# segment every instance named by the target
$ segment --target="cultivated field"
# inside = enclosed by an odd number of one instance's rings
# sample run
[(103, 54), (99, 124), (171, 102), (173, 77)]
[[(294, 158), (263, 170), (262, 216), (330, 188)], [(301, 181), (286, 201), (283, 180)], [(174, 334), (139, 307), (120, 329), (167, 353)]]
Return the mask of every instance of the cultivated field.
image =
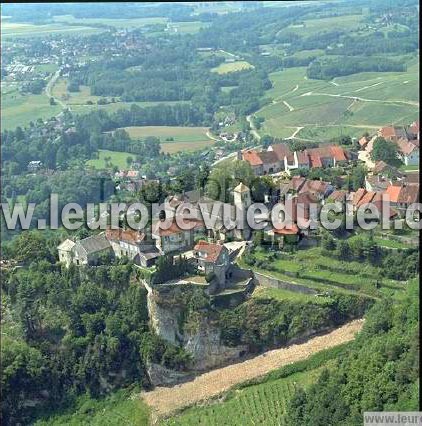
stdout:
[(320, 30), (324, 28), (324, 31), (332, 31), (336, 29), (341, 30), (353, 29), (357, 28), (358, 24), (364, 19), (364, 15), (354, 14), (356, 15), (345, 15), (325, 18), (311, 19), (304, 20), (303, 23), (292, 24), (286, 28), (281, 31), (286, 32), (293, 32), (298, 34), (302, 36), (311, 36), (322, 31)]
[(93, 24), (95, 25), (99, 24), (112, 26), (118, 28), (122, 28), (141, 27), (149, 25), (160, 24), (165, 24), (168, 20), (168, 18), (162, 17), (149, 17), (145, 18), (123, 19), (95, 18), (76, 18), (71, 15), (60, 15), (54, 17), (54, 21), (64, 23), (70, 23), (74, 24), (76, 23), (88, 26)]
[(101, 31), (100, 29), (87, 26), (70, 26), (63, 23), (41, 25), (37, 25), (24, 23), (14, 23), (2, 21), (1, 26), (1, 34), (2, 38), (21, 37), (23, 36), (30, 37), (42, 35), (43, 36), (53, 33), (76, 33), (79, 35), (96, 33)]
[(222, 403), (216, 403), (200, 407), (195, 407), (187, 410), (181, 415), (163, 422), (166, 425), (229, 425), (237, 425), (241, 426), (251, 424), (261, 424), (278, 426), (284, 424), (284, 417), (287, 405), (298, 386), (305, 387), (311, 384), (317, 379), (320, 369), (308, 371), (294, 374), (288, 377), (237, 390), (232, 398)]
[(217, 67), (211, 69), (212, 72), (215, 72), (219, 74), (226, 74), (228, 73), (240, 71), (253, 68), (253, 65), (245, 61), (234, 61), (236, 62), (228, 63), (223, 63), (221, 64)]
[[(206, 132), (207, 134), (208, 129), (203, 127), (183, 127), (161, 126), (146, 126), (142, 127), (127, 127), (125, 129), (133, 139), (137, 139), (144, 138), (148, 136), (154, 136), (160, 138), (162, 151), (166, 153), (174, 153), (180, 151), (193, 151), (202, 149), (215, 143), (216, 142), (207, 137)], [(171, 138), (174, 140), (169, 140)]]
[(50, 105), (49, 100), (44, 94), (36, 95), (31, 94), (25, 95), (20, 94), (17, 89), (15, 89), (5, 94), (2, 89), (1, 102), (1, 126), (2, 130), (9, 130), (14, 129), (18, 126), (27, 126), (31, 121), (35, 122), (39, 118), (46, 119), (56, 115), (61, 111), (61, 107), (58, 105)]
[(274, 101), (254, 114), (265, 119), (260, 131), (261, 135), (267, 134), (284, 138), (293, 136), (297, 138), (325, 141), (330, 138), (344, 134), (357, 138), (365, 131), (374, 132), (374, 130), (386, 124), (407, 124), (418, 118), (419, 108), (419, 97), (418, 64), (412, 58), (406, 72), (360, 73), (327, 81), (306, 79), (306, 67), (289, 68), (271, 75), (273, 86), (265, 95)]

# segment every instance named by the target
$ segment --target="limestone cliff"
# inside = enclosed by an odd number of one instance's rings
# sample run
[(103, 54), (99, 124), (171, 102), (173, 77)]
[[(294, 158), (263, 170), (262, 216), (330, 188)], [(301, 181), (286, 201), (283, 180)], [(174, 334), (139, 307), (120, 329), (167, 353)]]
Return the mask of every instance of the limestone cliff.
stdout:
[[(169, 286), (151, 287), (145, 283), (144, 284), (148, 291), (148, 296), (147, 300), (151, 327), (157, 335), (169, 342), (183, 347), (186, 351), (193, 356), (189, 368), (196, 371), (207, 370), (237, 359), (246, 352), (246, 346), (228, 347), (222, 343), (221, 332), (216, 322), (211, 309), (203, 308), (198, 311), (192, 311), (192, 303), (190, 299), (198, 290), (198, 286)], [(204, 292), (203, 298), (207, 298)]]

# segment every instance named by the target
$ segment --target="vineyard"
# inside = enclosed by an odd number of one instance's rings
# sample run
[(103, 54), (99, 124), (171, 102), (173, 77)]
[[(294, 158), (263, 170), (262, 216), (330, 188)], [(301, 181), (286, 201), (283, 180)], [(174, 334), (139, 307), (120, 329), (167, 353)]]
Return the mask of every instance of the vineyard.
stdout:
[(206, 406), (188, 409), (181, 415), (163, 422), (166, 425), (181, 425), (185, 426), (190, 425), (242, 425), (251, 424), (274, 425), (284, 425), (284, 417), (287, 405), (297, 386), (305, 387), (312, 383), (317, 378), (321, 368), (309, 371), (297, 373), (285, 378), (266, 382), (235, 391), (232, 397), (222, 403), (217, 403)]

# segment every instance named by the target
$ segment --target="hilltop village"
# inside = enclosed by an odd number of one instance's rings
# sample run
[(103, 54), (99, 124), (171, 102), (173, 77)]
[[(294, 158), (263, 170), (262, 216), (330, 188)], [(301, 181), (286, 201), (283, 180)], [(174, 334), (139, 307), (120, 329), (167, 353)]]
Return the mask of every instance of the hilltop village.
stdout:
[[(390, 200), (387, 213), (390, 220), (404, 219), (406, 210), (411, 205), (419, 202), (419, 172), (404, 171), (392, 165), (390, 161), (371, 159), (377, 144), (391, 144), (396, 150), (396, 160), (411, 166), (419, 163), (419, 121), (407, 127), (383, 127), (373, 135), (364, 135), (349, 149), (334, 145), (322, 145), (316, 148), (292, 151), (287, 143), (270, 144), (266, 149), (245, 149), (237, 153), (238, 161), (246, 163), (257, 177), (267, 177), (271, 182), (262, 195), (266, 206), (271, 207), (279, 203), (289, 206), (292, 225), (281, 229), (269, 223), (258, 232), (265, 239), (268, 249), (281, 250), (318, 245), (322, 231), (308, 229), (304, 223), (317, 219), (319, 210), (327, 202), (339, 202), (344, 212), (347, 201), (351, 203), (353, 215), (360, 206), (372, 203), (381, 210), (386, 207), (381, 203), (383, 193), (387, 194)], [(228, 278), (231, 261), (246, 248), (250, 249), (257, 239), (251, 229), (227, 229), (224, 225), (223, 213), (228, 211), (230, 217), (234, 218), (236, 209), (244, 214), (253, 201), (250, 188), (241, 181), (231, 192), (232, 203), (222, 203), (214, 220), (212, 229), (206, 229), (199, 204), (208, 205), (211, 213), (214, 200), (200, 191), (191, 191), (170, 195), (164, 200), (163, 209), (153, 220), (150, 228), (137, 231), (129, 228), (112, 229), (80, 240), (67, 239), (58, 246), (59, 260), (67, 265), (95, 265), (107, 258), (119, 258), (126, 257), (140, 267), (156, 269), (160, 257), (169, 256), (174, 263), (181, 258), (194, 267), (188, 272), (193, 283), (202, 276), (214, 293), (225, 289), (230, 286)], [(344, 189), (346, 181), (355, 168), (362, 164), (366, 164), (361, 186), (352, 190)], [(194, 209), (194, 217), (184, 218), (190, 229), (181, 229), (176, 222), (176, 214), (183, 215), (185, 205)], [(136, 169), (125, 173), (117, 171), (116, 176), (130, 185), (140, 184)], [(261, 222), (270, 218), (257, 215), (256, 220)], [(311, 204), (318, 206), (317, 212), (311, 212)], [(159, 225), (166, 220), (168, 224), (164, 229)], [(330, 176), (330, 180), (311, 176), (319, 176)], [(303, 213), (298, 211), (297, 205), (303, 206)], [(176, 278), (169, 274), (171, 280)]]

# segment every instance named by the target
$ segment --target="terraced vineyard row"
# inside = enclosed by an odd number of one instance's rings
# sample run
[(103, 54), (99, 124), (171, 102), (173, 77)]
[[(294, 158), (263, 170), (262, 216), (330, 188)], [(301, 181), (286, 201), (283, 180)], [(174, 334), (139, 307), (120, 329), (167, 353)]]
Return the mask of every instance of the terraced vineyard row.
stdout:
[(284, 417), (287, 405), (297, 386), (306, 386), (316, 379), (320, 369), (317, 369), (310, 372), (297, 373), (289, 377), (251, 386), (240, 390), (235, 391), (235, 395), (223, 403), (217, 403), (207, 406), (189, 409), (180, 416), (164, 421), (165, 425), (225, 425), (229, 426), (258, 425), (272, 425), (277, 426), (284, 425)]

